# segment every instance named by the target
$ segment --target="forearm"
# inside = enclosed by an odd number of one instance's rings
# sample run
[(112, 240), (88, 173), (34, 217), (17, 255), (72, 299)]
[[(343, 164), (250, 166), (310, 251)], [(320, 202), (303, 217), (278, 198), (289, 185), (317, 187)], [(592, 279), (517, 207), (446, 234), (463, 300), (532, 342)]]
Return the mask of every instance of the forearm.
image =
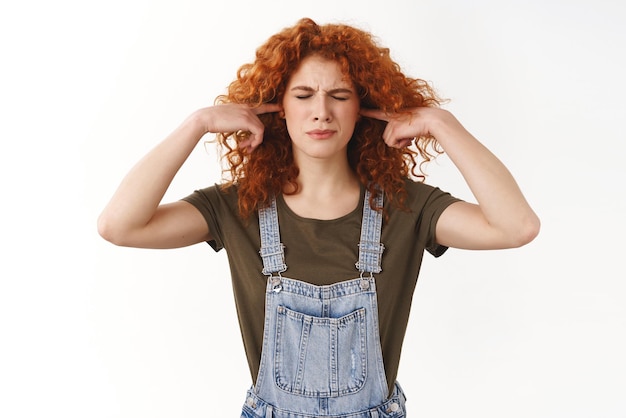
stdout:
[(538, 229), (539, 221), (536, 215), (526, 200), (513, 176), (501, 161), (463, 127), (451, 113), (443, 111), (433, 124), (431, 131), (451, 160), (460, 171), (476, 199), (486, 222), (492, 227), (505, 234), (513, 236), (521, 234), (533, 234), (532, 230)]
[(154, 215), (164, 195), (176, 174), (205, 132), (200, 116), (196, 112), (138, 162), (128, 173), (124, 178), (100, 216), (98, 222), (98, 229), (103, 236), (112, 236), (124, 234), (147, 225)]

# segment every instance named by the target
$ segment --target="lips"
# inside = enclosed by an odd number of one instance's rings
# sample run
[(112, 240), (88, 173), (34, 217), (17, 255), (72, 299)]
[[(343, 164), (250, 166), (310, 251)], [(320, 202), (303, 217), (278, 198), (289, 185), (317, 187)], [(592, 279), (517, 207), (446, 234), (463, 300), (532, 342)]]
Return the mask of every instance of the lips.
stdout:
[(317, 129), (315, 130), (307, 131), (306, 134), (310, 137), (314, 139), (326, 139), (332, 136), (337, 131), (331, 130), (321, 130)]

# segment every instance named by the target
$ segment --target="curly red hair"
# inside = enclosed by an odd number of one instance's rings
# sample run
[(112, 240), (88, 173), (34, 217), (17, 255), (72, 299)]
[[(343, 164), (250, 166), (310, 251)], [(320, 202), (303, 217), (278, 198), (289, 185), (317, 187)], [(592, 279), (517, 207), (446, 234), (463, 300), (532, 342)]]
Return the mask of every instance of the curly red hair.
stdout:
[[(425, 80), (406, 77), (390, 56), (389, 49), (378, 46), (371, 34), (351, 26), (340, 24), (317, 25), (312, 19), (304, 18), (296, 24), (270, 37), (266, 43), (257, 49), (255, 62), (242, 65), (237, 74), (237, 79), (230, 84), (227, 95), (217, 97), (216, 103), (239, 103), (257, 106), (266, 103), (281, 103), (288, 81), (304, 58), (314, 55), (339, 63), (343, 73), (353, 82), (360, 99), (361, 107), (379, 109), (391, 113), (398, 113), (407, 108), (440, 105), (440, 99)], [(293, 158), (291, 144), (285, 122), (277, 113), (258, 115), (265, 126), (263, 143), (249, 154), (236, 145), (248, 134), (241, 132), (218, 134), (218, 140), (225, 148), (224, 154), (230, 179), (226, 186), (238, 184), (240, 216), (247, 218), (274, 195), (283, 192), (286, 186), (298, 191), (297, 177), (299, 172)], [(414, 146), (401, 149), (389, 147), (380, 139), (387, 122), (363, 117), (358, 121), (348, 147), (348, 160), (361, 182), (369, 188), (374, 198), (377, 192), (376, 185), (384, 192), (387, 200), (403, 209), (406, 196), (405, 180), (411, 176), (424, 180), (423, 164), (442, 152), (433, 137), (418, 137)]]

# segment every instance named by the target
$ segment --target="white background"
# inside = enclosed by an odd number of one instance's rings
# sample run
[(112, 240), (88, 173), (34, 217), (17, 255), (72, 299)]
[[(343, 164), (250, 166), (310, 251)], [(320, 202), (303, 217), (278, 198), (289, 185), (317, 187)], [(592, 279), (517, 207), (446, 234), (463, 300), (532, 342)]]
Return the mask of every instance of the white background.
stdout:
[[(238, 66), (253, 59), (255, 49), (272, 34), (307, 15), (322, 23), (343, 21), (373, 32), (407, 73), (430, 81), (450, 102), (445, 106), (508, 165), (543, 222), (540, 237), (523, 249), (489, 252), (452, 251), (436, 261), (427, 255), (416, 292), (399, 377), (408, 395), (410, 417), (626, 417), (626, 291), (624, 262), (626, 153), (624, 147), (626, 16), (617, 0), (423, 1), (226, 1), (47, 1), (4, 2), (0, 8), (0, 177), (2, 184), (0, 318), (0, 417), (236, 417), (250, 382), (239, 333), (225, 255), (213, 253), (205, 243), (180, 250), (159, 251), (118, 248), (100, 239), (95, 220), (129, 167), (195, 109), (212, 103), (234, 77)], [(199, 145), (165, 197), (171, 201), (221, 179), (217, 157)], [(429, 182), (468, 200), (472, 197), (454, 167), (444, 157), (429, 166)]]

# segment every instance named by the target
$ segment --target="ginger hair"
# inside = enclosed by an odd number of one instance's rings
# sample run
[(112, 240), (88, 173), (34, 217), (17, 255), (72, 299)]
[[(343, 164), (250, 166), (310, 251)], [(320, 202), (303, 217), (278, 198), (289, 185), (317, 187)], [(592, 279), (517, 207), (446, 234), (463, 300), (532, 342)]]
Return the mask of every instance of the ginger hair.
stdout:
[[(314, 55), (339, 63), (343, 73), (354, 83), (362, 107), (379, 109), (389, 113), (398, 113), (407, 108), (440, 105), (441, 101), (433, 89), (426, 81), (405, 76), (397, 63), (391, 59), (389, 49), (378, 45), (370, 33), (344, 24), (319, 25), (309, 18), (303, 18), (296, 25), (282, 30), (257, 49), (254, 62), (245, 64), (239, 68), (236, 79), (229, 85), (227, 94), (217, 97), (216, 103), (237, 103), (258, 106), (264, 103), (282, 103), (288, 81), (304, 58)], [(246, 131), (218, 134), (217, 139), (224, 149), (225, 173), (229, 178), (224, 187), (238, 185), (240, 215), (246, 219), (260, 207), (268, 203), (272, 196), (282, 193), (287, 189), (298, 192), (297, 178), (299, 171), (293, 159), (291, 143), (284, 120), (276, 113), (258, 115), (265, 127), (262, 144), (249, 154), (236, 145), (247, 136)], [(405, 180), (411, 177), (424, 180), (423, 164), (442, 152), (434, 137), (418, 137), (412, 146), (401, 149), (388, 147), (381, 138), (387, 122), (363, 117), (357, 123), (348, 147), (348, 161), (360, 180), (372, 193), (372, 205), (379, 188), (384, 192), (387, 201), (404, 210), (406, 197)]]

